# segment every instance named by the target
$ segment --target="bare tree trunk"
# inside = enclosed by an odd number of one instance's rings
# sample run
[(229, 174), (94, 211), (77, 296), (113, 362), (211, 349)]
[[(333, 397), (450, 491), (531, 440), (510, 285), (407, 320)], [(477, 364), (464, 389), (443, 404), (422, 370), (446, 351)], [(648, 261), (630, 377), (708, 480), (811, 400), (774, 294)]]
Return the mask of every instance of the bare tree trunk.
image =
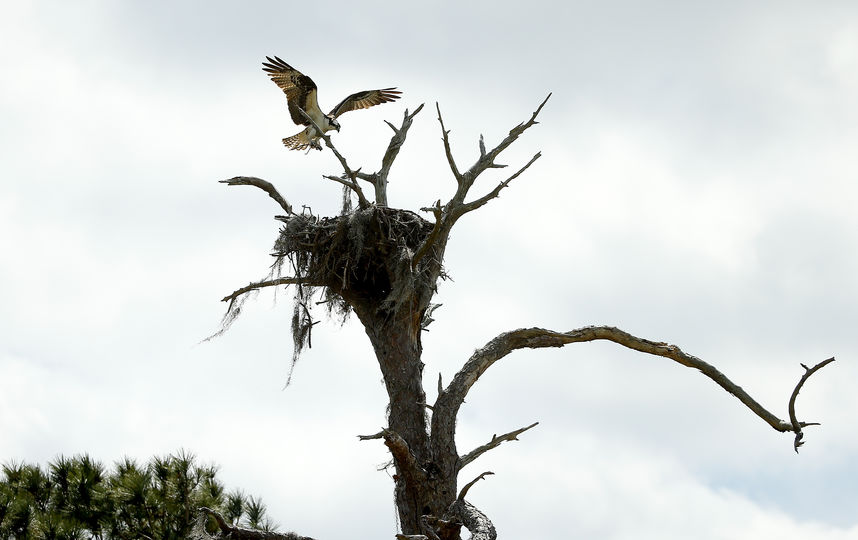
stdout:
[[(362, 323), (375, 351), (389, 397), (388, 426), (378, 437), (384, 439), (392, 454), (395, 468), (395, 496), (401, 528), (405, 535), (420, 534), (425, 527), (423, 515), (442, 516), (456, 498), (456, 476), (454, 468), (441, 469), (431, 451), (425, 393), (422, 384), (423, 369), (420, 320), (412, 317), (376, 311), (377, 306), (356, 303), (352, 305)], [(451, 540), (459, 538), (457, 534), (444, 539)]]
[[(506, 167), (494, 160), (526, 130), (537, 124), (536, 119), (548, 96), (526, 121), (516, 125), (497, 146), (488, 150), (481, 135), (477, 162), (462, 172), (451, 151), (449, 135), (436, 103), (445, 155), (456, 183), (456, 193), (443, 205), (440, 200), (422, 210), (435, 216), (433, 224), (412, 212), (388, 207), (386, 188), (388, 174), (415, 115), (422, 109), (422, 105), (410, 114), (406, 111), (400, 128), (387, 124), (395, 131), (379, 171), (371, 174), (352, 169), (325, 134), (321, 136), (343, 166), (343, 176), (324, 176), (350, 189), (358, 199), (358, 209), (332, 219), (297, 213), (269, 182), (253, 177), (237, 177), (222, 182), (232, 185), (253, 185), (267, 192), (288, 215), (275, 217), (285, 224), (275, 245), (278, 270), (288, 260), (294, 276), (274, 275), (241, 288), (224, 298), (229, 304), (225, 327), (239, 312), (246, 293), (271, 286), (297, 286), (302, 316), (296, 316), (299, 332), (293, 327), (297, 352), (313, 326), (307, 300), (315, 288), (324, 290), (327, 303), (342, 314), (352, 309), (361, 321), (373, 347), (389, 397), (388, 426), (378, 433), (360, 439), (382, 439), (391, 452), (395, 469), (395, 499), (402, 533), (395, 536), (401, 540), (460, 540), (460, 528), (465, 525), (474, 540), (494, 540), (497, 534), (489, 518), (465, 499), (468, 489), (491, 472), (481, 473), (457, 494), (458, 472), (486, 452), (534, 427), (536, 423), (491, 438), (488, 442), (460, 456), (455, 443), (456, 417), (469, 390), (487, 369), (517, 349), (559, 347), (574, 343), (605, 339), (637, 351), (666, 358), (698, 370), (734, 396), (777, 431), (795, 432), (795, 450), (802, 444), (803, 428), (816, 423), (797, 420), (794, 400), (807, 378), (834, 358), (808, 368), (789, 400), (790, 421), (781, 420), (711, 365), (666, 343), (643, 339), (609, 326), (590, 326), (562, 333), (535, 327), (504, 332), (473, 353), (445, 388), (438, 380), (438, 397), (433, 405), (427, 404), (423, 384), (421, 332), (428, 324), (437, 283), (445, 277), (442, 264), (450, 232), (461, 217), (491, 202), (541, 156), (540, 152), (482, 196), (469, 194), (478, 176), (487, 170)], [(375, 190), (375, 205), (368, 201), (359, 182), (369, 182)]]

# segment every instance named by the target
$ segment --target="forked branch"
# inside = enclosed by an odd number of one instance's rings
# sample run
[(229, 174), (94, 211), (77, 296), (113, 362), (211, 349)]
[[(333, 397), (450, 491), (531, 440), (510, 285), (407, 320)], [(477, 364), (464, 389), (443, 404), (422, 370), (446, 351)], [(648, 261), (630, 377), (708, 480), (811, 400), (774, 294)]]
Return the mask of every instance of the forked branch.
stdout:
[(542, 154), (538, 151), (529, 161), (515, 173), (503, 181), (490, 192), (468, 203), (464, 201), (478, 176), (488, 168), (502, 168), (506, 166), (494, 163), (497, 156), (514, 142), (528, 129), (539, 122), (535, 120), (552, 94), (548, 95), (532, 114), (529, 120), (519, 124), (510, 130), (509, 134), (496, 146), (487, 151), (482, 134), (479, 141), (480, 158), (464, 173), (460, 173), (450, 150), (449, 132), (444, 125), (439, 106), (435, 103), (442, 132), (442, 138), (449, 165), (457, 182), (457, 190), (448, 203), (444, 205), (444, 224), (443, 229), (447, 235), (457, 219), (463, 215), (482, 206), (492, 199), (498, 197), (501, 190), (508, 186), (510, 182), (527, 170)]
[(334, 146), (329, 136), (325, 134), (310, 116), (298, 106), (298, 109), (317, 131), (339, 161), (344, 170), (344, 174), (340, 176), (325, 175), (324, 178), (340, 183), (355, 192), (358, 198), (359, 207), (363, 209), (370, 206), (357, 180), (363, 180), (372, 184), (375, 191), (375, 203), (382, 206), (388, 206), (386, 188), (390, 169), (406, 139), (407, 133), (411, 126), (414, 118), (423, 109), (423, 103), (414, 112), (409, 114), (406, 108), (401, 126), (397, 128), (388, 121), (387, 125), (395, 132), (382, 159), (382, 166), (378, 172), (370, 174), (364, 173), (359, 169), (353, 170), (348, 164), (345, 158)]
[(510, 130), (509, 134), (495, 147), (487, 151), (482, 134), (479, 141), (480, 158), (464, 173), (460, 172), (451, 153), (449, 138), (449, 132), (444, 125), (439, 106), (436, 102), (438, 118), (442, 131), (442, 139), (449, 166), (457, 182), (457, 190), (455, 194), (445, 207), (450, 217), (453, 221), (466, 212), (481, 206), (494, 197), (511, 181), (518, 176), (532, 164), (541, 155), (537, 153), (528, 163), (512, 176), (503, 182), (490, 193), (471, 203), (476, 205), (472, 208), (465, 208), (465, 199), (471, 187), (479, 175), (489, 168), (502, 168), (506, 165), (495, 164), (495, 160), (499, 154), (517, 140), (519, 136), (532, 126), (537, 124), (536, 118), (551, 96), (550, 92), (548, 95), (532, 114), (529, 120), (519, 124)]
[(510, 182), (519, 176), (537, 160), (541, 157), (541, 152), (537, 152), (526, 165), (525, 165), (515, 173), (505, 180), (501, 182), (489, 193), (475, 200), (468, 203), (464, 203), (460, 208), (460, 215), (477, 209), (481, 207), (491, 200), (498, 197), (501, 190), (508, 186)]
[(475, 164), (470, 167), (463, 175), (465, 181), (469, 188), (477, 177), (484, 171), (489, 168), (497, 168), (505, 166), (495, 164), (494, 160), (499, 154), (517, 140), (517, 138), (529, 128), (538, 123), (536, 119), (540, 112), (551, 96), (551, 92), (548, 95), (532, 114), (529, 120), (511, 129), (507, 137), (491, 150), (487, 152), (481, 135), (480, 144), (480, 157)]
[[(414, 257), (418, 263), (432, 246), (441, 254), (426, 264), (424, 270), (436, 279), (441, 275), (441, 262), (451, 230), (461, 216), (482, 206), (492, 199), (498, 197), (499, 193), (533, 164), (542, 155), (538, 153), (515, 173), (500, 183), (490, 192), (466, 204), (465, 200), (476, 178), (487, 168), (500, 168), (506, 166), (495, 163), (495, 158), (505, 149), (515, 142), (522, 133), (537, 123), (536, 118), (552, 94), (549, 94), (540, 104), (528, 120), (512, 128), (506, 138), (491, 150), (487, 150), (482, 135), (479, 142), (480, 156), (475, 164), (464, 173), (460, 171), (452, 154), (449, 136), (450, 131), (446, 128), (438, 103), (436, 105), (444, 149), (448, 164), (457, 184), (456, 192), (446, 204), (439, 206), (437, 202), (434, 208), (425, 208), (436, 214), (436, 225), (430, 237), (425, 240), (419, 250), (420, 257)], [(427, 305), (429, 299), (423, 299), (423, 306)], [(412, 262), (412, 268), (416, 268), (417, 262)]]
[(358, 178), (365, 179), (359, 169), (356, 171), (350, 168), (345, 158), (339, 152), (333, 144), (330, 138), (312, 118), (300, 107), (296, 106), (297, 110), (307, 119), (334, 154), (345, 171), (343, 177), (329, 176), (324, 176), (324, 178), (336, 181), (346, 186), (353, 191), (354, 191), (358, 198), (358, 204), (361, 209), (370, 207), (370, 204), (357, 181)]

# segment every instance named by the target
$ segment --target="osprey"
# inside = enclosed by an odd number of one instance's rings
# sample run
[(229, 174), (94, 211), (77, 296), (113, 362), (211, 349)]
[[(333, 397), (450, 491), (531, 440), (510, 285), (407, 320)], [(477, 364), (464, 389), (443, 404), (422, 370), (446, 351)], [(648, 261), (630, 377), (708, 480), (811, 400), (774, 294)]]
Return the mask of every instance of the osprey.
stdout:
[(276, 56), (273, 58), (265, 56), (268, 62), (263, 62), (263, 69), (277, 86), (286, 94), (290, 115), (295, 124), (307, 126), (305, 130), (283, 140), (284, 145), (293, 150), (302, 150), (309, 147), (322, 150), (319, 140), (321, 134), (301, 112), (302, 109), (324, 133), (333, 129), (340, 130), (340, 124), (335, 119), (346, 112), (366, 108), (399, 99), (401, 92), (393, 88), (361, 91), (348, 96), (327, 114), (322, 113), (317, 101), (317, 87), (311, 78), (301, 73)]

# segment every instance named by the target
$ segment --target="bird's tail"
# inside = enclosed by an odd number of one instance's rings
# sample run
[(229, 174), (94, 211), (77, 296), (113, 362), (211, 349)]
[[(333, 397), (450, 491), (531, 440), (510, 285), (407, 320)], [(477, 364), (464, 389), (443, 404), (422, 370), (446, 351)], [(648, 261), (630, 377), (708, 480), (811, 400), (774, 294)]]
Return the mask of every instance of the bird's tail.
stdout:
[(306, 129), (294, 135), (283, 139), (282, 141), (284, 145), (291, 150), (303, 150), (309, 148), (313, 148), (321, 150), (322, 148), (318, 141), (308, 136)]

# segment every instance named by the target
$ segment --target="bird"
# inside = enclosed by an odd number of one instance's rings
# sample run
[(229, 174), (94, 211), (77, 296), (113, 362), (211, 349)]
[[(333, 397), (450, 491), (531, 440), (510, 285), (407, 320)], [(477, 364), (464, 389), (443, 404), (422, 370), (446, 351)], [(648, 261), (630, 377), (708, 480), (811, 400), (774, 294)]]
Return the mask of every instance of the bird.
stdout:
[[(327, 114), (323, 113), (318, 104), (317, 97), (317, 87), (313, 80), (288, 64), (277, 56), (272, 57), (266, 56), (267, 62), (262, 62), (263, 70), (286, 95), (290, 114), (294, 124), (308, 126), (303, 131), (282, 140), (284, 145), (291, 150), (317, 149), (322, 150), (319, 140), (324, 132), (341, 129), (337, 118), (346, 112), (367, 108), (399, 99), (401, 94), (395, 87), (360, 91), (346, 97)], [(321, 129), (322, 134), (314, 127), (313, 122)], [(302, 109), (306, 114), (302, 114)], [(313, 120), (308, 120), (307, 116)]]

